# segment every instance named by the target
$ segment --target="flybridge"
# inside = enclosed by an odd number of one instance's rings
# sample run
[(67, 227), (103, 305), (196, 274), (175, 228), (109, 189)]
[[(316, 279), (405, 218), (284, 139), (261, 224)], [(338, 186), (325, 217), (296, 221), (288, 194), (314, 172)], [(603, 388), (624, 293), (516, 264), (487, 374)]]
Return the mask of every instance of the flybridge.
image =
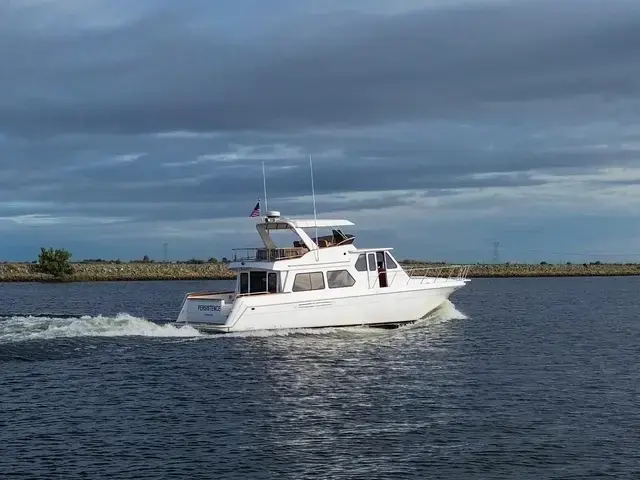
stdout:
[[(264, 246), (263, 248), (250, 248), (234, 249), (234, 262), (244, 262), (248, 261), (269, 262), (286, 259), (298, 258), (311, 251), (339, 246), (352, 245), (355, 240), (355, 236), (344, 232), (340, 227), (354, 225), (351, 221), (340, 219), (291, 219), (280, 216), (280, 212), (267, 212), (262, 222), (257, 224), (256, 228)], [(284, 247), (276, 244), (269, 232), (278, 230), (287, 230), (292, 232), (299, 238), (292, 243), (294, 244)], [(321, 228), (331, 228), (331, 233), (320, 236), (316, 232)], [(316, 236), (311, 237), (304, 229), (315, 229)]]

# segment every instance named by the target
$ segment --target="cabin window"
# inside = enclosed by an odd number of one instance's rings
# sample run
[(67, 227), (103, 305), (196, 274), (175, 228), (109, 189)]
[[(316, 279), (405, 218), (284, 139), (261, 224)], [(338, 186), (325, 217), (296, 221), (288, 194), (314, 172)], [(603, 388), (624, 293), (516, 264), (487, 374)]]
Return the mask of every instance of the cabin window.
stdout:
[(355, 264), (355, 267), (357, 271), (363, 272), (367, 270), (367, 267), (366, 254), (360, 254)]
[(240, 293), (243, 294), (249, 293), (249, 278), (248, 273), (241, 273), (240, 276)]
[(313, 272), (311, 273), (302, 273), (296, 274), (292, 290), (294, 292), (325, 289), (324, 278), (322, 272)]
[(250, 271), (250, 292), (252, 293), (267, 292), (267, 271)]
[(387, 269), (394, 269), (398, 268), (398, 266), (396, 262), (392, 259), (391, 255), (387, 252), (385, 252), (386, 266)]
[(355, 280), (350, 274), (347, 270), (337, 270), (333, 271), (327, 271), (326, 275), (327, 277), (327, 284), (329, 288), (339, 288), (350, 287), (355, 284)]
[(277, 293), (277, 273), (273, 272), (269, 272), (261, 270), (244, 272), (240, 273), (239, 288), (239, 294), (260, 293)]
[(268, 274), (268, 292), (271, 293), (277, 293), (277, 275), (275, 272), (271, 272), (269, 273)]
[(376, 259), (376, 255), (373, 253), (369, 253), (368, 255), (368, 259), (369, 271), (375, 272), (376, 271), (377, 271)]

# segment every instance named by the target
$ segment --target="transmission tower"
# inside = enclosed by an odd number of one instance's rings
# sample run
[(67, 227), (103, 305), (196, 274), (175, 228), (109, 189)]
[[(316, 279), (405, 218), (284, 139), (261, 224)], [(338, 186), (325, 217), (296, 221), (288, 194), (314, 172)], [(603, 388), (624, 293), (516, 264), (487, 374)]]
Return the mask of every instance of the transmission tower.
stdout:
[(496, 264), (500, 263), (499, 252), (499, 241), (494, 241), (493, 244), (493, 263)]
[(168, 257), (168, 244), (169, 243), (165, 242), (163, 244), (163, 262), (166, 263), (167, 263)]

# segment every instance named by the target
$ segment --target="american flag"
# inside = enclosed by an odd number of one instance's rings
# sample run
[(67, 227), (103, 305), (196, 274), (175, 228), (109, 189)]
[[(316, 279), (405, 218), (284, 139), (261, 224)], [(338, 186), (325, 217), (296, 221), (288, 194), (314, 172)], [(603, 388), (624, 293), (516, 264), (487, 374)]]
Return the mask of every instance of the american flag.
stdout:
[(250, 217), (256, 217), (260, 216), (260, 203), (258, 200), (258, 202), (249, 216)]

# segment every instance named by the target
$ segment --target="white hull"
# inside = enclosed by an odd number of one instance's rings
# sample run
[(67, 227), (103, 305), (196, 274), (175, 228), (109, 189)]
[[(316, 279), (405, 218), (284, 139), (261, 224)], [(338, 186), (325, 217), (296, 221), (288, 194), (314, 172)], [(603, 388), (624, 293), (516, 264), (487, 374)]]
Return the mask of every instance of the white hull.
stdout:
[[(465, 281), (455, 281), (449, 280), (427, 284), (418, 284), (411, 288), (399, 290), (393, 289), (377, 289), (351, 296), (346, 296), (341, 292), (334, 296), (327, 295), (327, 291), (313, 295), (308, 292), (301, 294), (292, 293), (271, 295), (240, 296), (232, 300), (234, 294), (221, 294), (201, 295), (194, 298), (186, 297), (175, 325), (188, 325), (205, 332), (221, 333), (256, 330), (361, 326), (370, 326), (389, 327), (416, 321), (438, 308), (456, 290), (465, 285)], [(230, 300), (233, 304), (227, 305)]]

